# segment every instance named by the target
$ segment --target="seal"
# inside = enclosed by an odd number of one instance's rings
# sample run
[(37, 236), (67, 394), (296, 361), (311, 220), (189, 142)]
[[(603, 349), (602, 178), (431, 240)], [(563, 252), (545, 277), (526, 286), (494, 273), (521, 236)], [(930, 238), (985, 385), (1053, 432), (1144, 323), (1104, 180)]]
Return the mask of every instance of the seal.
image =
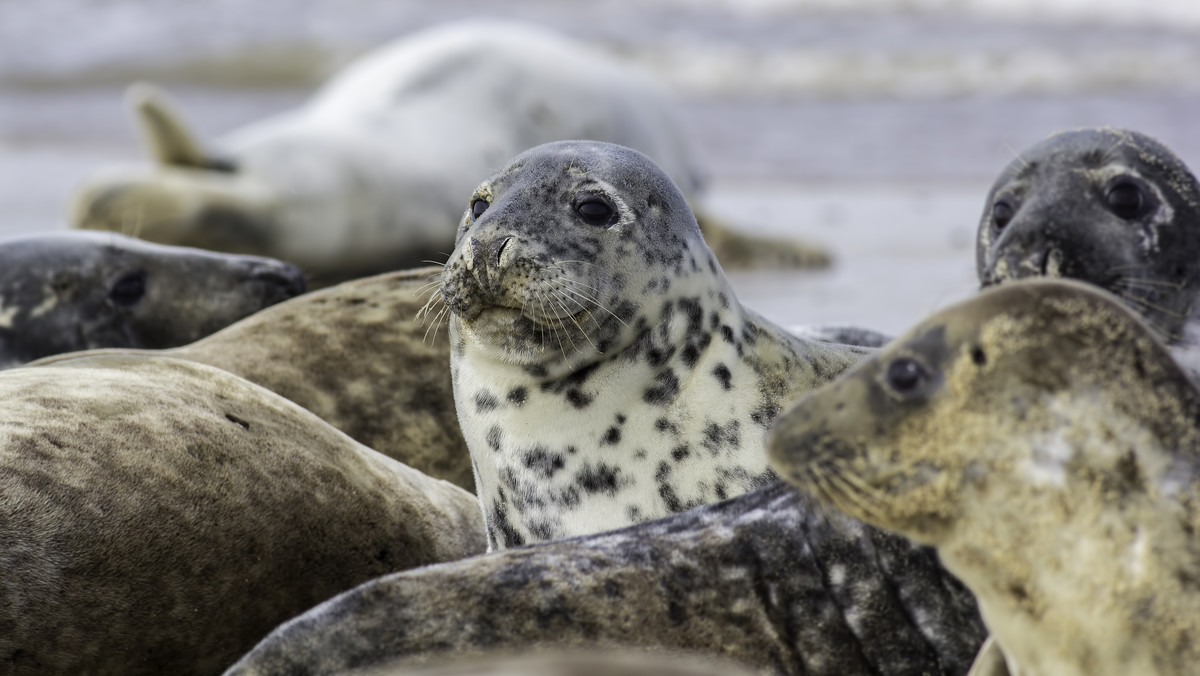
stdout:
[[(247, 379), (302, 406), (362, 444), (433, 477), (447, 480), (473, 493), (474, 481), (469, 453), (455, 414), (450, 371), (450, 350), (447, 332), (415, 317), (429, 297), (429, 282), (441, 269), (432, 267), (381, 275), (318, 290), (265, 309), (193, 344), (169, 350), (95, 350), (80, 354), (156, 354), (211, 365)], [(34, 365), (51, 364), (80, 355), (72, 354), (38, 360)]]
[(778, 419), (768, 445), (772, 464), (783, 477), (851, 515), (936, 547), (940, 560), (974, 592), (985, 621), (1012, 671), (1023, 675), (1187, 674), (1200, 662), (1200, 541), (1194, 536), (1200, 520), (1200, 394), (1150, 329), (1115, 297), (1081, 282), (1036, 280), (1001, 286), (935, 315), (832, 384), (803, 399)]
[(516, 657), (490, 658), (484, 661), (460, 661), (435, 667), (410, 669), (402, 667), (370, 672), (375, 676), (751, 676), (751, 673), (723, 660), (700, 659), (684, 654), (626, 653), (617, 654), (599, 651), (564, 651)]
[(1092, 283), (1118, 296), (1142, 316), (1168, 344), (1200, 345), (1200, 265), (1200, 186), (1189, 168), (1167, 147), (1145, 134), (1125, 129), (1089, 128), (1055, 134), (1025, 151), (1006, 167), (990, 189), (977, 233), (976, 266), (983, 287), (1034, 276), (1065, 277)]
[(0, 372), (0, 570), (0, 653), (8, 674), (212, 674), (223, 670), (282, 621), (339, 592), (386, 573), (473, 555), (486, 549), (476, 498), (459, 488), (425, 476), (356, 443), (291, 402), (219, 369), (169, 358), (110, 355), (70, 359), (58, 364)]
[(165, 348), (187, 344), (263, 308), (304, 292), (306, 280), (296, 267), (266, 258), (220, 254), (193, 249), (156, 245), (115, 234), (72, 232), (0, 240), (0, 368), (15, 366), (47, 355), (101, 347)]
[[(156, 242), (271, 256), (298, 264), (320, 285), (442, 260), (451, 246), (462, 195), (517, 153), (543, 142), (587, 137), (636, 147), (656, 159), (691, 196), (700, 193), (703, 179), (672, 103), (652, 80), (624, 64), (558, 35), (515, 23), (490, 20), (451, 24), (408, 36), (361, 57), (324, 86), (305, 106), (238, 130), (207, 150), (162, 95), (146, 85), (131, 88), (128, 100), (154, 166), (111, 167), (98, 173), (75, 195), (72, 226), (131, 234)], [(752, 267), (829, 265), (829, 254), (806, 244), (748, 236), (706, 217), (706, 234), (729, 263)]]
[(987, 634), (970, 592), (944, 570), (932, 550), (823, 508), (807, 495), (776, 480), (766, 487), (725, 501), (626, 529), (512, 549), (382, 577), (344, 593), (281, 625), (230, 669), (225, 676), (345, 674), (349, 669), (404, 669), (462, 659), (492, 660), (499, 656), (550, 650), (600, 650), (612, 654), (682, 652), (704, 659), (720, 658), (760, 673), (802, 676), (964, 675)]
[(866, 349), (796, 338), (739, 304), (682, 196), (665, 173), (643, 154), (622, 146), (587, 141), (550, 143), (525, 152), (478, 187), (470, 201), (430, 310), (449, 311), (451, 369), (457, 413), (475, 468), (477, 487), (493, 548), (608, 530), (734, 496), (771, 480), (763, 448), (766, 430), (781, 407), (801, 392), (830, 379), (864, 354)]

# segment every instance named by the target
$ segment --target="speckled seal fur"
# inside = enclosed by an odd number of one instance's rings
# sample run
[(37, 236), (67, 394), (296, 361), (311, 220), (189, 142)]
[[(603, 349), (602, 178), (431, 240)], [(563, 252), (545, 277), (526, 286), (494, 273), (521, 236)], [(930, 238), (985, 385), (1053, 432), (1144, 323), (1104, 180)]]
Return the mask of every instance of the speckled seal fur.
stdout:
[[(203, 340), (160, 354), (216, 366), (253, 382), (299, 404), (363, 444), (427, 474), (475, 491), (470, 457), (455, 414), (449, 366), (450, 350), (446, 328), (418, 320), (416, 315), (429, 296), (429, 281), (439, 269), (423, 268), (352, 281), (310, 293), (256, 313)], [(103, 350), (88, 354), (155, 354), (147, 351)], [(60, 357), (41, 360), (37, 364), (55, 363)]]
[(280, 626), (231, 669), (226, 676), (294, 676), (344, 673), (353, 669), (411, 667), (543, 650), (670, 651), (724, 659), (765, 673), (801, 676), (964, 675), (986, 634), (971, 594), (941, 567), (933, 551), (818, 506), (807, 496), (778, 481), (736, 498), (617, 531), (511, 549), (380, 578), (341, 595)]
[(1020, 154), (997, 179), (989, 193), (977, 233), (976, 269), (983, 286), (1034, 276), (1067, 277), (1089, 282), (1117, 295), (1139, 314), (1172, 346), (1200, 348), (1200, 244), (1200, 186), (1187, 166), (1163, 144), (1142, 133), (1123, 129), (1099, 128), (1057, 133)]
[(218, 674), (281, 622), (339, 592), (386, 573), (471, 555), (486, 549), (475, 497), (451, 484), (429, 478), (356, 443), (289, 401), (218, 369), (170, 358), (109, 355), (79, 358), (43, 367), (13, 369), (0, 374), (0, 629), (0, 671), (6, 674)]
[[(272, 256), (298, 264), (320, 285), (442, 260), (450, 249), (463, 195), (517, 153), (541, 143), (576, 138), (598, 139), (635, 147), (655, 158), (692, 197), (702, 190), (702, 177), (671, 100), (643, 73), (583, 44), (532, 26), (492, 19), (447, 24), (408, 35), (363, 56), (327, 83), (303, 106), (234, 131), (210, 150), (196, 140), (162, 94), (145, 85), (130, 88), (129, 103), (154, 163), (148, 166), (114, 166), (97, 173), (76, 195), (72, 211), (73, 226), (129, 233), (157, 242)], [(826, 252), (803, 243), (749, 236), (705, 217), (705, 235), (730, 267), (826, 266), (831, 259)]]
[(772, 464), (780, 474), (852, 515), (935, 546), (941, 561), (975, 593), (985, 620), (1009, 665), (1021, 676), (1104, 676), (1120, 674), (1192, 675), (1200, 661), (1200, 465), (1200, 395), (1148, 327), (1114, 297), (1091, 286), (1073, 282), (1035, 280), (1001, 286), (933, 316), (833, 384), (810, 395), (778, 419), (769, 445)]
[(864, 349), (798, 339), (739, 305), (680, 192), (654, 163), (633, 149), (594, 142), (558, 142), (528, 150), (479, 186), (471, 199), (429, 312), (449, 313), (454, 391), (457, 412), (475, 467), (477, 487), (494, 548), (612, 529), (737, 495), (772, 479), (763, 450), (764, 433), (781, 407), (798, 394), (832, 377), (863, 355)]
[(272, 259), (212, 253), (195, 249), (156, 245), (114, 234), (73, 232), (0, 240), (0, 368), (15, 366), (47, 355), (101, 347), (167, 348), (190, 343), (260, 309), (304, 292), (306, 283), (299, 269)]

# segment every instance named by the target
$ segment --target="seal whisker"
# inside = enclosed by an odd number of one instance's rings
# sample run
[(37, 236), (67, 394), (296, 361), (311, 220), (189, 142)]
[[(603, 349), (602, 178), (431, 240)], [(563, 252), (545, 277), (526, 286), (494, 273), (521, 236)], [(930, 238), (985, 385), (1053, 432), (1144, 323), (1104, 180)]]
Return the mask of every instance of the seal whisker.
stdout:
[(569, 314), (567, 315), (576, 326), (583, 337), (597, 354), (603, 354), (591, 340), (587, 333), (575, 318), (574, 314), (571, 314), (564, 301), (564, 298), (555, 291), (551, 291), (554, 295), (555, 299), (563, 310)]
[(1185, 287), (1184, 282), (1170, 282), (1158, 280), (1154, 280), (1145, 278), (1127, 278), (1121, 278), (1120, 282), (1127, 285), (1145, 286), (1154, 287), (1164, 287), (1177, 290)]
[[(551, 290), (546, 291), (548, 298), (555, 303), (574, 321), (575, 321), (569, 310), (558, 296)], [(555, 320), (563, 329), (567, 336), (569, 341), (577, 353), (581, 353), (582, 351), (575, 342), (568, 327), (563, 323), (561, 318), (555, 318)], [(587, 338), (586, 334), (580, 326), (579, 329), (585, 338)], [(578, 327), (578, 322), (575, 322)], [(588, 341), (590, 345), (590, 339)]]
[[(597, 308), (609, 313), (610, 315), (624, 326), (626, 327), (630, 326), (614, 312), (595, 298), (590, 297), (581, 291), (571, 289), (583, 298), (594, 304)], [(558, 281), (570, 284), (571, 283), (576, 283), (575, 280), (562, 279)]]
[[(559, 286), (558, 290), (570, 293), (594, 304), (598, 306), (595, 300), (566, 286)], [(600, 323), (585, 305), (579, 300), (575, 298), (566, 298), (570, 300), (580, 307), (582, 312), (586, 312), (598, 328)]]
[(1131, 293), (1121, 295), (1144, 307), (1151, 309), (1173, 318), (1182, 319), (1186, 317), (1186, 315), (1166, 308), (1154, 303), (1143, 297), (1138, 296), (1132, 293), (1133, 289), (1130, 289)]

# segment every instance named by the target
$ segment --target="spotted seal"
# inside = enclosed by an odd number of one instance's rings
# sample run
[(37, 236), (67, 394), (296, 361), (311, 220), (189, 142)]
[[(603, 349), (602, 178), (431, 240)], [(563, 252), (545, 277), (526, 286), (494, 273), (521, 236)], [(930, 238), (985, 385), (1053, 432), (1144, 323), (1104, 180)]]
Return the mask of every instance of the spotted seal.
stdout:
[(1200, 264), (1200, 186), (1189, 168), (1167, 147), (1143, 133), (1124, 129), (1089, 128), (1055, 134), (1018, 155), (998, 177), (988, 194), (976, 239), (976, 264), (980, 282), (985, 287), (1011, 280), (1037, 276), (1066, 277), (1089, 282), (1117, 295), (1145, 318), (1170, 345), (1200, 348)]
[(296, 405), (217, 368), (163, 357), (104, 355), (0, 372), (0, 603), (0, 659), (6, 674), (216, 674), (282, 621), (339, 592), (386, 573), (476, 554), (486, 549), (476, 498), (459, 488), (426, 476), (357, 444)]
[(229, 670), (225, 676), (313, 676), (374, 668), (401, 669), (471, 658), (484, 659), (543, 650), (577, 650), (679, 652), (727, 660), (762, 673), (801, 676), (961, 675), (967, 671), (986, 634), (972, 595), (940, 566), (934, 551), (821, 507), (808, 496), (778, 481), (732, 499), (625, 529), (511, 549), (380, 578), (342, 594), (280, 626)]
[[(450, 373), (450, 349), (446, 329), (416, 319), (428, 296), (429, 281), (439, 269), (430, 267), (369, 277), (312, 292), (261, 311), (197, 342), (157, 354), (215, 366), (271, 390), (304, 407), (359, 442), (431, 476), (453, 482), (467, 490), (475, 490), (470, 457), (455, 414)], [(100, 350), (84, 354), (156, 354), (150, 351)], [(56, 363), (75, 354), (39, 360), (36, 365)]]
[[(491, 20), (455, 23), (407, 36), (362, 57), (329, 82), (304, 106), (234, 132), (210, 150), (192, 135), (162, 94), (144, 85), (131, 89), (128, 100), (155, 166), (112, 167), (98, 173), (76, 196), (72, 212), (73, 226), (132, 233), (156, 242), (273, 256), (299, 265), (323, 285), (441, 259), (451, 247), (462, 195), (517, 153), (543, 142), (588, 137), (633, 146), (655, 158), (692, 196), (701, 191), (702, 176), (670, 102), (657, 85), (632, 68), (560, 36), (517, 23)], [(808, 245), (746, 236), (705, 218), (707, 235), (731, 264), (754, 267), (828, 265), (829, 255)]]
[(851, 515), (935, 546), (941, 561), (971, 589), (1001, 652), (1020, 675), (1193, 674), (1200, 658), (1200, 540), (1195, 537), (1200, 517), (1200, 394), (1149, 328), (1114, 296), (1077, 282), (1035, 280), (1002, 286), (934, 315), (833, 384), (806, 397), (778, 419), (769, 442), (770, 461), (781, 475)]
[(186, 248), (156, 245), (114, 234), (75, 232), (13, 238), (0, 241), (0, 368), (11, 367), (47, 355), (100, 347), (166, 348), (190, 343), (258, 310), (303, 292), (306, 284), (301, 272), (292, 265), (261, 257), (227, 255)]
[(477, 487), (494, 548), (612, 529), (736, 495), (772, 479), (762, 448), (764, 434), (780, 407), (799, 393), (834, 376), (865, 353), (865, 349), (799, 339), (740, 306), (677, 187), (650, 159), (633, 149), (584, 140), (548, 144), (526, 151), (478, 187), (470, 201), (429, 311), (448, 312), (456, 410), (474, 463)]

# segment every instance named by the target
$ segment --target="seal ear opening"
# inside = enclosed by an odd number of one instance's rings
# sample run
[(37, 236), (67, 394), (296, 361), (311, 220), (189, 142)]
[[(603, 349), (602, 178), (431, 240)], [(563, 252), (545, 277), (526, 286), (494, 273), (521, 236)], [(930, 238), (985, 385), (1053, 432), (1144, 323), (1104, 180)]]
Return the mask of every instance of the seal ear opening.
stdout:
[(125, 99), (146, 151), (160, 165), (214, 170), (228, 173), (237, 168), (228, 160), (212, 157), (205, 153), (181, 117), (174, 109), (164, 92), (147, 83), (135, 83), (127, 89)]

